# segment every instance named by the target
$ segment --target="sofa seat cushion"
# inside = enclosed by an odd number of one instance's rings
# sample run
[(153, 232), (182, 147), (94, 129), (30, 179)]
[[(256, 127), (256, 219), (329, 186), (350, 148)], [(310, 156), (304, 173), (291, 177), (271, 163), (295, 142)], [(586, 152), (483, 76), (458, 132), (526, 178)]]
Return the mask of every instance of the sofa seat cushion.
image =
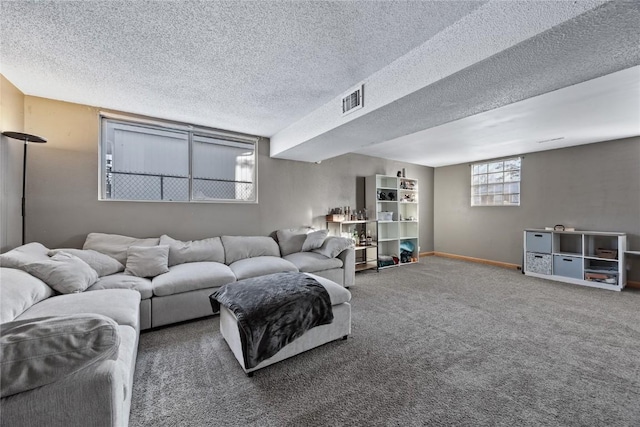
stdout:
[(259, 257), (247, 258), (236, 261), (229, 265), (238, 281), (239, 280), (280, 272), (297, 272), (298, 268), (291, 262), (276, 256), (261, 256)]
[(54, 291), (41, 280), (21, 270), (10, 268), (0, 268), (0, 323), (12, 321), (18, 316), (35, 304), (54, 295)]
[(165, 273), (154, 278), (152, 282), (154, 295), (159, 296), (166, 296), (196, 290), (222, 286), (222, 285), (236, 281), (236, 277), (230, 267), (224, 264), (215, 262), (195, 262), (176, 265), (169, 268), (169, 272)]
[(137, 291), (141, 294), (141, 299), (148, 299), (152, 297), (153, 293), (152, 283), (150, 279), (129, 275), (122, 273), (101, 277), (96, 283), (87, 289), (87, 291), (103, 290), (108, 289), (128, 289)]
[(336, 305), (344, 303), (350, 301), (352, 296), (349, 290), (338, 284), (330, 280), (320, 276), (309, 273), (304, 273), (307, 275), (317, 280), (320, 284), (324, 286), (330, 296), (331, 304)]
[(40, 302), (36, 304), (15, 319), (18, 320), (55, 316), (63, 316), (82, 313), (89, 313), (103, 315), (112, 319), (120, 325), (128, 325), (139, 331), (139, 312), (140, 296), (138, 292), (126, 289), (109, 289), (90, 292), (78, 293), (56, 296)]
[(343, 262), (338, 258), (327, 258), (326, 256), (313, 252), (298, 252), (285, 256), (284, 259), (292, 263), (302, 272), (313, 272), (337, 268), (341, 268), (343, 266)]
[(68, 316), (57, 316), (22, 320), (4, 323), (0, 336), (0, 352), (2, 360), (1, 367), (0, 396), (5, 397), (49, 384), (104, 360), (116, 360), (120, 341), (117, 324), (108, 317), (92, 314), (76, 314)]

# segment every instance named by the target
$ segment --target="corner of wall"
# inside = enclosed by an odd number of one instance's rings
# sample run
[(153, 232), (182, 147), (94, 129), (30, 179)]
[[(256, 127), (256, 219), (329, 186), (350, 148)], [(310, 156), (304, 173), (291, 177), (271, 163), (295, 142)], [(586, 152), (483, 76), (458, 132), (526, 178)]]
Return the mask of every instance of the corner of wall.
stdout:
[[(0, 189), (1, 193), (0, 202), (0, 252), (4, 252), (21, 244), (21, 223), (22, 219), (21, 204), (22, 154), (22, 145), (17, 141), (12, 141), (3, 135), (0, 139)], [(24, 94), (0, 73), (0, 131), (24, 131)]]

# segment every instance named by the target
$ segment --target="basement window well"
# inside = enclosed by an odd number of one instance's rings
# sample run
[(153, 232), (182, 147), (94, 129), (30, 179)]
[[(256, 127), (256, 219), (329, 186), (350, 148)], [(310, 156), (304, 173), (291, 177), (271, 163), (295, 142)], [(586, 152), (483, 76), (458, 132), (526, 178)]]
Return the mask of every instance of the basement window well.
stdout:
[(521, 157), (510, 158), (479, 163), (475, 163), (471, 165), (471, 206), (520, 206), (521, 165), (522, 161)]
[(199, 202), (257, 202), (257, 189), (256, 154), (258, 137), (249, 136), (180, 124), (139, 121), (102, 115), (101, 120), (100, 163), (100, 200)]

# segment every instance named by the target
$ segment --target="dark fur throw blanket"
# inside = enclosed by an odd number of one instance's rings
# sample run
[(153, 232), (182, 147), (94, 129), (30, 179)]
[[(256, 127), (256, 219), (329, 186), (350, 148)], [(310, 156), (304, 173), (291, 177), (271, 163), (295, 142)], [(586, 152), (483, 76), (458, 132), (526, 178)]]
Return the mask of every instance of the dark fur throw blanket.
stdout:
[(218, 312), (220, 304), (231, 310), (237, 318), (243, 349), (245, 369), (250, 369), (274, 355), (282, 348), (314, 327), (331, 323), (333, 319), (332, 307), (328, 292), (318, 281), (302, 273), (285, 272), (237, 281), (223, 286), (209, 297), (214, 312)]

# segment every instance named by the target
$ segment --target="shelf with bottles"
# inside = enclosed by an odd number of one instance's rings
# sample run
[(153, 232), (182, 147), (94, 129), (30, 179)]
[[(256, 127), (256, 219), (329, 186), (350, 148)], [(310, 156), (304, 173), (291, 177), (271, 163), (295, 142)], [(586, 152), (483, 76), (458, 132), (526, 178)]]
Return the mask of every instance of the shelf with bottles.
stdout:
[(369, 269), (377, 269), (378, 246), (377, 233), (377, 221), (374, 219), (355, 219), (357, 220), (333, 221), (327, 221), (327, 227), (331, 235), (335, 235), (351, 239), (354, 243), (356, 272)]
[(372, 242), (366, 245), (357, 245), (355, 255), (355, 267), (356, 271), (361, 271), (371, 269), (377, 269), (378, 248), (377, 244)]

